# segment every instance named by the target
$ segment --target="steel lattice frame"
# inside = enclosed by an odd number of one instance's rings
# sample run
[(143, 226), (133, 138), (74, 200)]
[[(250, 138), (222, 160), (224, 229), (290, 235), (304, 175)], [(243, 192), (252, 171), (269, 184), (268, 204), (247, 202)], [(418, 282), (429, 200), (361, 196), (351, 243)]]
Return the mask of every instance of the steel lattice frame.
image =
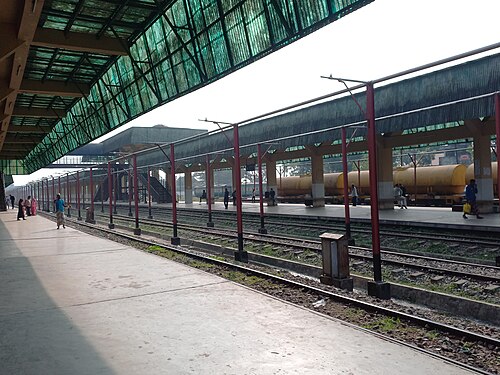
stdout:
[[(54, 127), (29, 154), (24, 163), (26, 174), (36, 171), (69, 152), (111, 131), (143, 113), (199, 88), (228, 74), (373, 1), (369, 0), (194, 0), (163, 1), (153, 0), (131, 2), (149, 9), (153, 4), (160, 15), (143, 33), (133, 36), (134, 40), (129, 42), (128, 55), (115, 58), (108, 65), (93, 54), (73, 55), (60, 50), (42, 57), (52, 76), (65, 75), (64, 67), (58, 66), (58, 59), (71, 60), (73, 69), (66, 78), (84, 91), (83, 84), (92, 84), (87, 95), (72, 101), (70, 106), (62, 105), (64, 98), (53, 99), (51, 106), (61, 105), (66, 111), (66, 116), (56, 119)], [(113, 23), (113, 19), (106, 25), (101, 25), (99, 33), (113, 36), (121, 40), (128, 34), (126, 19), (118, 6), (114, 16), (120, 16), (120, 22)], [(18, 99), (27, 103), (34, 99), (23, 93)], [(97, 74), (99, 78), (93, 82), (87, 82), (91, 74)], [(31, 73), (41, 79), (50, 73)], [(39, 47), (35, 53), (43, 56), (44, 49)], [(78, 24), (79, 31), (85, 30), (84, 25)], [(65, 22), (64, 27), (74, 27)], [(80, 0), (76, 6), (86, 3)], [(107, 70), (102, 73), (103, 65)], [(168, 6), (164, 12), (166, 2)]]

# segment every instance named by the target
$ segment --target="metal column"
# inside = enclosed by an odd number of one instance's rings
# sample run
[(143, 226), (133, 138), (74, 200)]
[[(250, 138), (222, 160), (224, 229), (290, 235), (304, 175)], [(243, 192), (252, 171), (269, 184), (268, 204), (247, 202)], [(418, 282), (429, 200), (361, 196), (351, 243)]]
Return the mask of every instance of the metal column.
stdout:
[(89, 180), (90, 200), (90, 211), (87, 213), (86, 218), (86, 222), (93, 224), (95, 224), (94, 213), (94, 193), (93, 174), (93, 170), (92, 166), (89, 170)]
[(138, 179), (137, 162), (137, 158), (135, 154), (133, 156), (133, 169), (134, 197), (135, 219), (135, 224), (134, 233), (135, 235), (139, 235), (141, 234), (141, 230), (139, 226), (139, 198)]
[(71, 217), (71, 189), (69, 172), (66, 176), (66, 185), (67, 205), (68, 209), (67, 214), (68, 217)]
[(262, 234), (267, 234), (267, 230), (265, 227), (264, 218), (265, 220), (264, 214), (263, 193), (263, 189), (262, 166), (262, 160), (263, 156), (262, 153), (261, 146), (259, 143), (257, 146), (258, 172), (259, 184), (259, 198), (260, 220), (260, 229), (257, 231)]
[(208, 216), (208, 220), (207, 227), (214, 227), (214, 224), (212, 220), (212, 209), (211, 205), (212, 201), (211, 184), (211, 178), (210, 161), (210, 157), (208, 154), (206, 157), (206, 187), (207, 192)]
[(108, 188), (109, 202), (109, 219), (108, 228), (110, 229), (114, 229), (115, 225), (113, 223), (113, 194), (112, 196), (113, 190), (113, 176), (111, 172), (111, 166), (110, 162), (108, 162), (107, 167)]
[(367, 102), (366, 113), (368, 125), (368, 143), (369, 165), (370, 198), (371, 210), (372, 238), (373, 265), (374, 273), (374, 282), (368, 282), (368, 294), (379, 298), (386, 299), (390, 299), (390, 284), (382, 282), (380, 244), (379, 221), (378, 186), (377, 163), (377, 154), (376, 135), (375, 118), (374, 91), (373, 82), (368, 82), (366, 85), (367, 90), (366, 97)]
[(173, 142), (170, 146), (170, 151), (171, 173), (171, 183), (172, 205), (172, 214), (173, 232), (173, 236), (171, 239), (171, 245), (180, 245), (180, 239), (177, 233), (177, 218), (176, 195), (176, 188), (175, 165), (175, 158), (174, 145)]
[(78, 215), (77, 220), (80, 221), (82, 220), (81, 214), (80, 197), (80, 189), (81, 191), (80, 184), (80, 178), (79, 171), (77, 171), (76, 174), (77, 178), (76, 185), (77, 203), (77, 205)]
[(348, 187), (348, 174), (347, 151), (347, 137), (346, 133), (347, 131), (345, 127), (342, 127), (341, 131), (342, 143), (342, 158), (343, 180), (344, 180), (343, 187), (344, 202), (345, 220), (346, 235), (348, 243), (352, 243), (351, 231), (350, 214), (349, 202)]
[(234, 164), (235, 170), (236, 194), (237, 218), (238, 247), (238, 251), (235, 254), (235, 260), (244, 262), (248, 262), (248, 254), (245, 250), (244, 252), (243, 237), (242, 206), (241, 176), (240, 163), (239, 136), (238, 130), (238, 126), (236, 123), (233, 127), (233, 135), (235, 163)]
[(148, 215), (148, 219), (153, 219), (152, 212), (151, 204), (151, 200), (150, 181), (150, 176), (151, 172), (149, 167), (148, 166), (147, 173), (147, 185), (148, 203), (148, 210), (149, 214)]

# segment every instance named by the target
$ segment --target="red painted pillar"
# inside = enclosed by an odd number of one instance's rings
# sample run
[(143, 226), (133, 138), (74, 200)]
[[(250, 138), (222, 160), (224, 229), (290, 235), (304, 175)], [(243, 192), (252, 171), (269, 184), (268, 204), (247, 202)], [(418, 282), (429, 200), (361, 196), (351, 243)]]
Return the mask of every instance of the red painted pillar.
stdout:
[(70, 217), (71, 217), (71, 192), (70, 177), (69, 172), (66, 176), (66, 191), (67, 199), (68, 211), (67, 216)]
[(207, 227), (214, 227), (214, 224), (212, 220), (212, 203), (211, 182), (211, 176), (210, 161), (210, 157), (208, 154), (206, 157), (206, 183), (207, 193), (208, 215), (208, 220)]
[(110, 229), (114, 229), (113, 216), (113, 176), (111, 172), (111, 163), (109, 162), (108, 161), (107, 168), (108, 191), (109, 199), (109, 219), (108, 228)]
[(374, 92), (373, 83), (367, 83), (367, 110), (368, 132), (369, 173), (370, 189), (371, 216), (372, 230), (372, 245), (374, 268), (374, 281), (378, 282), (382, 281), (380, 249), (379, 220), (378, 191), (377, 159), (376, 150), (376, 134), (375, 121), (374, 98)]
[[(56, 178), (52, 177), (52, 198), (51, 200), (53, 205), (54, 205), (54, 201), (56, 197), (55, 188), (55, 179)], [(53, 207), (53, 212), (55, 212), (55, 207)]]
[(86, 218), (86, 222), (93, 224), (95, 224), (94, 213), (94, 193), (93, 174), (93, 170), (92, 166), (89, 170), (89, 181), (90, 201), (90, 213), (88, 217)]
[(137, 159), (136, 155), (134, 153), (133, 158), (133, 175), (134, 197), (135, 219), (135, 226), (134, 233), (135, 235), (139, 235), (141, 234), (141, 230), (139, 227), (139, 195), (138, 180)]
[[(132, 192), (131, 194), (132, 188), (132, 178), (131, 174), (130, 169), (126, 172), (128, 173), (128, 190), (127, 188), (128, 195), (129, 207), (129, 211), (128, 216), (131, 217), (132, 217)], [(130, 168), (130, 166), (128, 167)]]
[(499, 213), (500, 211), (500, 95), (498, 92), (495, 96), (495, 112), (496, 134), (496, 140), (497, 162), (497, 196), (499, 200)]
[(258, 170), (259, 186), (259, 195), (260, 217), (260, 222), (261, 226), (258, 232), (262, 234), (267, 234), (267, 230), (265, 227), (264, 219), (265, 220), (264, 214), (263, 193), (263, 189), (262, 166), (262, 161), (263, 157), (261, 148), (261, 144), (258, 144), (257, 147)]
[[(171, 173), (171, 183), (172, 205), (172, 212), (173, 232), (173, 236), (171, 239), (171, 245), (180, 245), (180, 239), (177, 232), (177, 217), (176, 194), (176, 188), (175, 165), (175, 156), (174, 145), (173, 142), (170, 146), (170, 151)], [(207, 198), (210, 200), (210, 197)]]
[(236, 187), (237, 224), (238, 242), (238, 250), (235, 254), (235, 260), (244, 262), (248, 262), (248, 254), (244, 251), (243, 238), (242, 206), (241, 176), (240, 163), (239, 136), (238, 130), (238, 126), (236, 123), (233, 127), (233, 131), (234, 153), (235, 159), (234, 168), (235, 168), (234, 172)]
[(76, 187), (77, 201), (77, 205), (78, 215), (77, 220), (82, 220), (81, 214), (80, 197), (80, 189), (81, 191), (80, 184), (80, 177), (79, 172), (78, 170), (76, 174), (77, 176)]
[(342, 127), (341, 131), (342, 143), (342, 158), (343, 178), (344, 184), (343, 182), (344, 205), (345, 217), (345, 221), (346, 235), (349, 242), (352, 242), (351, 234), (350, 219), (349, 197), (348, 192), (348, 174), (347, 151), (347, 143), (346, 128)]
[(151, 172), (149, 167), (148, 166), (147, 173), (147, 185), (148, 203), (148, 210), (149, 212), (148, 219), (153, 219), (152, 212), (151, 204), (151, 200), (150, 181), (150, 177)]
[(376, 133), (375, 114), (374, 91), (373, 82), (367, 83), (367, 91), (366, 95), (367, 101), (368, 142), (369, 164), (370, 197), (371, 209), (372, 239), (373, 264), (374, 274), (374, 281), (368, 283), (368, 294), (383, 299), (390, 299), (390, 284), (382, 282), (380, 243), (379, 215), (378, 192), (377, 158)]

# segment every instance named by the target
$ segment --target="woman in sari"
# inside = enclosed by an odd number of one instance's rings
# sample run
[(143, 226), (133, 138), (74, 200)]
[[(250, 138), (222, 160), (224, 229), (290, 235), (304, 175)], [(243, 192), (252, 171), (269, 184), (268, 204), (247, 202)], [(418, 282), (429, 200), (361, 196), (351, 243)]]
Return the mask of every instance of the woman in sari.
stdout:
[(31, 201), (31, 213), (33, 216), (36, 215), (37, 207), (37, 201), (34, 196)]

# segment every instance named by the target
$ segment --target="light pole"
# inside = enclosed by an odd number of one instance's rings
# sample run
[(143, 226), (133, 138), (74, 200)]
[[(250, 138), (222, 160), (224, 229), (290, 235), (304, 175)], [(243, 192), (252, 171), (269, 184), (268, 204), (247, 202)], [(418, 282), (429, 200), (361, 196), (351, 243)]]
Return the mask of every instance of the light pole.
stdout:
[[(375, 115), (374, 94), (374, 87), (373, 82), (370, 82), (339, 78), (335, 78), (330, 75), (329, 77), (322, 76), (321, 78), (335, 80), (344, 84), (350, 93), (352, 98), (364, 116), (367, 122), (367, 133), (369, 166), (370, 198), (372, 231), (372, 248), (373, 260), (374, 280), (368, 282), (368, 294), (383, 299), (390, 299), (390, 284), (382, 281), (381, 263), (380, 242), (379, 214), (378, 193), (377, 156), (376, 133)], [(366, 113), (362, 108), (348, 87), (346, 82), (352, 82), (364, 85), (366, 88)], [(347, 184), (346, 180), (343, 184)]]

